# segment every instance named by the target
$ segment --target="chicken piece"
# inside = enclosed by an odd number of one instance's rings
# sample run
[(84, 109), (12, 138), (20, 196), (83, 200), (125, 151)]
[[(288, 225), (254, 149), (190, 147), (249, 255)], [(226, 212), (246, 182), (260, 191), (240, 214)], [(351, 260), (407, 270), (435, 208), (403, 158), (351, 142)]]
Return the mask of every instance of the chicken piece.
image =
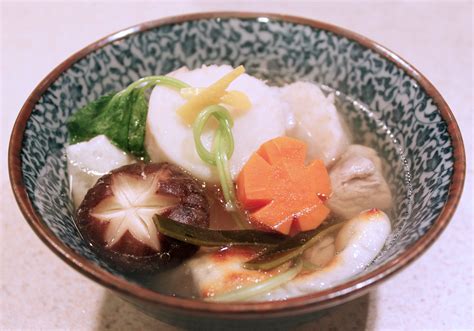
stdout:
[(75, 144), (66, 147), (66, 151), (68, 162), (68, 172), (70, 179), (71, 194), (74, 205), (77, 209), (87, 192), (97, 181), (102, 176), (114, 169), (134, 162), (134, 159), (111, 143), (105, 135), (99, 135), (88, 141)]
[(382, 174), (382, 163), (375, 150), (361, 145), (351, 145), (332, 168), (329, 173), (333, 192), (327, 204), (334, 214), (344, 219), (350, 219), (361, 212), (370, 208), (377, 208), (386, 211), (392, 206), (392, 196), (389, 187)]
[(287, 126), (287, 135), (304, 141), (307, 145), (307, 157), (309, 160), (322, 159), (326, 166), (329, 166), (343, 153), (350, 143), (350, 139), (346, 129), (337, 112), (334, 102), (334, 96), (330, 95), (326, 97), (318, 86), (314, 84), (306, 82), (296, 82), (281, 88), (281, 99), (289, 104), (289, 110), (292, 115), (291, 119)]
[[(248, 301), (257, 301), (280, 300), (307, 294), (335, 286), (363, 271), (373, 260), (382, 249), (391, 230), (391, 225), (388, 216), (380, 210), (374, 209), (362, 213), (344, 224), (340, 230), (331, 234), (324, 238), (317, 244), (304, 252), (303, 258), (320, 268), (314, 271), (304, 270), (287, 283), (256, 296), (248, 298)], [(256, 284), (288, 270), (289, 264), (287, 263), (275, 269), (267, 271), (251, 270), (243, 268), (243, 264), (255, 256), (256, 252), (253, 248), (240, 248), (232, 247), (222, 251), (201, 251), (198, 255), (187, 262), (185, 271), (192, 274), (195, 285), (202, 298), (211, 300), (214, 296), (226, 293), (244, 287)]]

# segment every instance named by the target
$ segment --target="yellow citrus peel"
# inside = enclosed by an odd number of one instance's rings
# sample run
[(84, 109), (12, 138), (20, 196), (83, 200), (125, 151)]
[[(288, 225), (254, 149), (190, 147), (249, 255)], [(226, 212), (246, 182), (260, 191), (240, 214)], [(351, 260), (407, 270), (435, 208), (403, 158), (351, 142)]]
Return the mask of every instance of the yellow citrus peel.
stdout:
[(189, 100), (177, 110), (178, 113), (186, 124), (192, 124), (199, 113), (201, 111), (208, 106), (223, 103), (235, 108), (243, 110), (248, 110), (251, 106), (250, 100), (248, 98), (244, 93), (237, 91), (226, 91), (229, 85), (238, 77), (246, 71), (242, 64), (206, 88), (202, 89), (196, 88), (185, 88), (181, 90), (181, 94), (185, 99)]

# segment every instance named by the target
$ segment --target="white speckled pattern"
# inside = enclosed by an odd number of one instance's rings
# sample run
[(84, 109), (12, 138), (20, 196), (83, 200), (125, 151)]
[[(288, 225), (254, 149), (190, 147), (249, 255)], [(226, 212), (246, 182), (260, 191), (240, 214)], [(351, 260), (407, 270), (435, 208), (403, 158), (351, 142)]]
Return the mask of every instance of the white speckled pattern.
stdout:
[[(40, 80), (59, 62), (76, 50), (106, 34), (141, 21), (193, 11), (220, 10), (253, 10), (281, 12), (310, 17), (352, 29), (378, 41), (404, 57), (432, 81), (450, 105), (464, 133), (468, 162), (473, 151), (472, 140), (472, 75), (472, 22), (472, 4), (443, 4), (439, 3), (399, 4), (337, 3), (312, 5), (308, 3), (293, 4), (277, 3), (271, 8), (264, 4), (238, 4), (230, 2), (223, 4), (199, 1), (183, 1), (178, 5), (170, 3), (124, 4), (114, 7), (107, 3), (97, 4), (74, 3), (34, 4), (2, 3), (2, 59), (0, 71), (2, 75), (2, 172), (0, 262), (1, 284), (0, 329), (24, 330), (45, 329), (104, 330), (147, 329), (176, 330), (144, 315), (67, 266), (42, 244), (23, 219), (9, 190), (5, 156), (11, 127), (24, 100)], [(328, 315), (317, 322), (303, 326), (298, 330), (328, 329), (409, 330), (420, 329), (471, 329), (473, 325), (472, 314), (472, 288), (473, 284), (472, 263), (472, 225), (473, 213), (468, 204), (472, 199), (472, 184), (473, 169), (468, 167), (464, 196), (453, 220), (437, 243), (415, 263), (367, 296), (331, 310)], [(113, 19), (103, 19), (105, 9)]]

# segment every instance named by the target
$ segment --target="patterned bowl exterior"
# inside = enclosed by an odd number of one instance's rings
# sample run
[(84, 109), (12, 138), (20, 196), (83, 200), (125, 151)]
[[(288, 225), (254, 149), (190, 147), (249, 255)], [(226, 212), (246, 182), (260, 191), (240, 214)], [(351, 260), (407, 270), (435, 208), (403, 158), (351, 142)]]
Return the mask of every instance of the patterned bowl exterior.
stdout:
[[(267, 312), (270, 316), (295, 315), (329, 306), (363, 293), (374, 283), (399, 269), (418, 255), (437, 237), (453, 213), (461, 192), (464, 173), (464, 154), (460, 133), (449, 109), (436, 90), (416, 70), (382, 47), (348, 31), (322, 23), (291, 17), (267, 15), (218, 13), (177, 18), (145, 24), (108, 37), (74, 55), (46, 78), (26, 103), (15, 126), (10, 147), (10, 173), (15, 194), (27, 219), (43, 240), (57, 253), (75, 268), (108, 287), (116, 290), (149, 311), (159, 309), (161, 318), (174, 321), (177, 307), (196, 312), (202, 318), (216, 311), (230, 318), (253, 318), (256, 312)], [(385, 249), (362, 275), (333, 289), (280, 303), (219, 305), (164, 296), (141, 287), (118, 273), (99, 260), (82, 238), (74, 224), (64, 152), (68, 137), (65, 123), (70, 115), (85, 104), (108, 92), (118, 90), (142, 76), (164, 74), (183, 66), (197, 68), (204, 64), (244, 64), (248, 72), (276, 84), (299, 80), (316, 82), (331, 90), (336, 90), (339, 109), (353, 128), (355, 141), (374, 147), (384, 158), (387, 178), (396, 197), (393, 219), (393, 234)]]

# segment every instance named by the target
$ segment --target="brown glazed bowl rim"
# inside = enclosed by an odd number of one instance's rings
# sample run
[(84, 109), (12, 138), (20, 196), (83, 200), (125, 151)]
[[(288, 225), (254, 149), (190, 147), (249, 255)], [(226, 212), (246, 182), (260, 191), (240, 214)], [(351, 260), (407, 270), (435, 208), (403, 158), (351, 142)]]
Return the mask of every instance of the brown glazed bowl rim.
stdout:
[[(320, 310), (362, 295), (375, 286), (402, 269), (419, 256), (431, 245), (444, 229), (453, 215), (460, 199), (465, 177), (465, 154), (461, 134), (455, 119), (448, 105), (432, 84), (415, 68), (390, 50), (367, 38), (348, 30), (329, 24), (305, 18), (278, 14), (241, 12), (211, 12), (183, 15), (156, 20), (136, 25), (105, 37), (91, 44), (68, 58), (47, 75), (33, 91), (24, 104), (14, 125), (10, 140), (8, 156), (9, 174), (13, 191), (18, 204), (25, 218), (36, 233), (46, 245), (69, 265), (84, 275), (106, 287), (130, 299), (153, 304), (165, 309), (180, 310), (189, 315), (209, 317), (217, 313), (220, 318), (257, 318), (263, 314), (286, 316)], [(35, 211), (27, 193), (22, 177), (21, 158), (22, 141), (27, 121), (36, 103), (40, 97), (57, 78), (74, 63), (103, 46), (134, 34), (164, 25), (202, 19), (225, 18), (254, 19), (259, 17), (305, 25), (332, 32), (356, 42), (372, 50), (402, 69), (416, 81), (436, 103), (443, 119), (447, 124), (454, 151), (454, 168), (447, 201), (434, 224), (426, 234), (399, 256), (374, 270), (335, 287), (303, 296), (282, 301), (255, 303), (215, 303), (167, 296), (127, 281), (104, 270), (68, 247), (58, 239), (42, 220), (40, 215)]]

